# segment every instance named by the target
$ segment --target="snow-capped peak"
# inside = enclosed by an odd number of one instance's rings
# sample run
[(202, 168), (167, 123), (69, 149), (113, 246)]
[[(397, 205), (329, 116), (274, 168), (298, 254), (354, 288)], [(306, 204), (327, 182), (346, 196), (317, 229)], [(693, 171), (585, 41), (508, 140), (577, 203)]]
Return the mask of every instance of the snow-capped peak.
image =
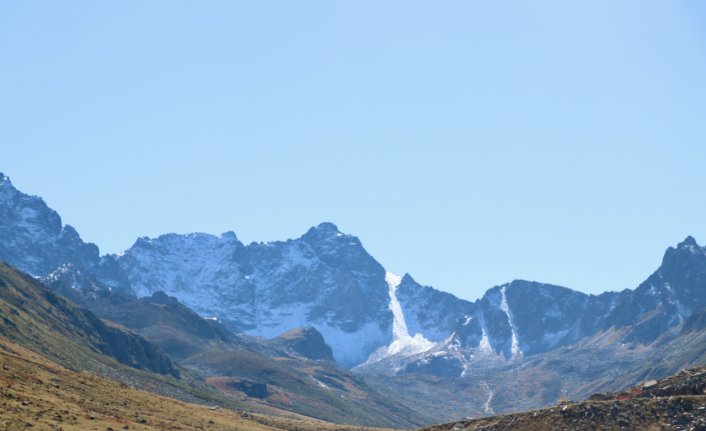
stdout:
[(685, 250), (693, 254), (705, 254), (706, 250), (700, 246), (692, 236), (687, 236), (684, 241), (683, 241), (677, 245), (677, 250)]

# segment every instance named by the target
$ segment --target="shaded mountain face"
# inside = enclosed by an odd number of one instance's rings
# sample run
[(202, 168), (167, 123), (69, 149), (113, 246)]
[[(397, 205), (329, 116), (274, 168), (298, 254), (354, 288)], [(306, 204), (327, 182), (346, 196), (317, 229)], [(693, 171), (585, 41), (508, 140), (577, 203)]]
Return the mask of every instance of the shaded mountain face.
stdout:
[(97, 353), (110, 357), (125, 365), (179, 378), (179, 371), (169, 358), (158, 348), (139, 336), (114, 324), (103, 321), (89, 311), (78, 307), (59, 296), (36, 280), (0, 262), (0, 335), (34, 350), (74, 369), (81, 369), (101, 362), (101, 357)]
[(83, 267), (96, 267), (100, 260), (98, 249), (95, 245), (83, 243), (74, 229), (70, 225), (63, 226), (59, 214), (48, 208), (41, 198), (24, 194), (16, 190), (12, 185), (9, 178), (0, 173), (0, 235), (2, 242), (0, 249), (0, 259), (13, 266), (33, 275), (46, 275), (61, 265), (70, 262)]
[[(77, 289), (60, 278), (54, 278), (48, 283), (54, 291), (95, 313), (102, 318), (118, 323), (138, 333), (159, 346), (174, 360), (179, 361), (207, 350), (231, 345), (235, 340), (235, 335), (216, 321), (205, 319), (179, 302), (176, 298), (168, 296), (162, 292), (157, 292), (150, 297), (139, 298), (120, 292), (98, 287), (93, 290)], [(68, 278), (69, 282), (74, 280), (73, 276)]]
[(676, 248), (670, 247), (665, 253), (661, 266), (644, 282), (636, 290), (622, 292), (616, 303), (615, 310), (607, 324), (618, 326), (633, 326), (626, 340), (648, 344), (655, 340), (668, 329), (683, 324), (686, 319), (706, 306), (706, 248), (700, 247), (692, 237), (687, 237), (684, 241), (678, 244)]
[(54, 210), (50, 209), (40, 197), (27, 195), (15, 189), (9, 178), (0, 172), (0, 259), (9, 265), (33, 276), (44, 277), (68, 265), (83, 273), (90, 274), (107, 286), (126, 291), (130, 290), (123, 272), (112, 256), (100, 257), (98, 246), (83, 242), (74, 228), (69, 225), (63, 225), (60, 217)]

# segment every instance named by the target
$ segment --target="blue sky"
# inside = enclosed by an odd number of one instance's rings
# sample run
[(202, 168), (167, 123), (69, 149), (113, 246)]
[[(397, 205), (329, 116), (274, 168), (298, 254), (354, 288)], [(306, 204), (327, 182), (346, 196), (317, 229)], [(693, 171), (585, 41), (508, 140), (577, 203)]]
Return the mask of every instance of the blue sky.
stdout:
[(41, 196), (87, 239), (107, 253), (127, 249), (137, 237), (172, 232), (236, 232), (243, 242), (295, 238), (320, 221), (333, 221), (342, 231), (359, 236), (368, 250), (390, 271), (411, 273), (418, 281), (472, 300), (489, 287), (519, 278), (555, 283), (592, 293), (635, 287), (658, 266), (665, 248), (691, 235), (706, 243), (706, 3), (699, 1), (388, 1), (18, 2), (0, 2), (0, 169), (23, 191)]

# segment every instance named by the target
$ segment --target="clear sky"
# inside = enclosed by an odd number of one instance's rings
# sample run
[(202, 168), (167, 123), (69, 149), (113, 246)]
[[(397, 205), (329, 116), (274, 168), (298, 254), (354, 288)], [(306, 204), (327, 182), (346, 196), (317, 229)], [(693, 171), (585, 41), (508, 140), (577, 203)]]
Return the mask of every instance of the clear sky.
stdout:
[(121, 1), (0, 1), (0, 169), (23, 191), (41, 196), (87, 239), (107, 253), (129, 248), (138, 236), (201, 231), (215, 234), (233, 229), (243, 242), (293, 238), (322, 221), (333, 221), (342, 231), (359, 236), (370, 253), (392, 272), (412, 274), (418, 281), (472, 300), (489, 287), (518, 278), (554, 283), (593, 293), (634, 287), (658, 267), (664, 250), (689, 234), (706, 243), (706, 2), (701, 0), (471, 1)]

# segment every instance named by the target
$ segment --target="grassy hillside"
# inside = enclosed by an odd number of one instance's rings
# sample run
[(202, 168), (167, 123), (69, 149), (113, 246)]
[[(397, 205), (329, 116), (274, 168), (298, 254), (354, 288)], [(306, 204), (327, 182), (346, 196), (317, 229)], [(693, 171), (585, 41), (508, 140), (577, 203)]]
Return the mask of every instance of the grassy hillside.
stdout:
[(237, 407), (238, 403), (228, 399), (200, 378), (174, 364), (163, 351), (140, 336), (111, 322), (103, 321), (90, 312), (75, 305), (59, 296), (32, 278), (0, 262), (0, 336), (5, 338), (71, 370), (78, 371), (88, 371), (138, 387), (185, 401), (205, 403), (214, 402)]
[(52, 284), (52, 288), (104, 318), (117, 321), (161, 347), (171, 358), (175, 358), (180, 365), (206, 381), (237, 405), (245, 405), (257, 411), (281, 414), (286, 411), (337, 423), (348, 423), (371, 426), (415, 427), (432, 422), (431, 416), (425, 415), (402, 404), (383, 387), (373, 388), (334, 362), (330, 349), (317, 331), (298, 329), (272, 340), (233, 334), (215, 321), (204, 319), (175, 299), (159, 292), (148, 298), (136, 298), (104, 289), (77, 290), (57, 282)]
[[(84, 292), (66, 287), (59, 290), (104, 316), (115, 318), (154, 343), (116, 324), (98, 319), (93, 313), (75, 305), (33, 279), (0, 263), (0, 335), (72, 370), (88, 371), (144, 389), (184, 401), (203, 403), (291, 417), (312, 417), (331, 422), (376, 426), (417, 426), (430, 422), (427, 418), (400, 404), (380, 390), (374, 390), (332, 361), (304, 357), (298, 351), (318, 357), (326, 354), (316, 350), (323, 347), (300, 334), (273, 341), (232, 334), (216, 322), (205, 320), (174, 299), (162, 294), (143, 299), (113, 293), (106, 289), (96, 289)], [(180, 358), (179, 366), (172, 362), (169, 356)]]
[(160, 396), (99, 377), (92, 373), (72, 371), (0, 336), (0, 429), (11, 431), (31, 429), (52, 430), (193, 430), (197, 429), (208, 430), (272, 431), (276, 430), (307, 431), (366, 430), (360, 427), (339, 426), (313, 420), (299, 420), (271, 417), (206, 406), (190, 404)]
[(0, 335), (19, 343), (70, 368), (81, 369), (107, 364), (106, 357), (133, 368), (150, 371), (155, 373), (178, 378), (180, 373), (176, 366), (163, 351), (139, 336), (117, 325), (102, 321), (92, 313), (75, 305), (59, 296), (32, 278), (0, 262)]
[[(155, 293), (152, 297), (140, 298), (103, 288), (78, 289), (68, 286), (59, 279), (50, 284), (53, 290), (79, 305), (90, 310), (102, 318), (118, 323), (140, 334), (162, 348), (172, 359), (179, 361), (205, 350), (231, 345), (234, 338), (232, 333), (215, 321), (204, 319), (187, 307), (161, 292)], [(97, 286), (97, 282), (90, 280), (87, 284)], [(85, 280), (90, 278), (84, 274)]]
[(354, 423), (367, 425), (415, 427), (425, 423), (431, 423), (429, 419), (412, 409), (402, 405), (383, 391), (375, 390), (349, 372), (328, 361), (309, 360), (284, 355), (269, 357), (255, 350), (242, 348), (237, 350), (204, 352), (183, 362), (184, 366), (199, 370), (206, 378), (209, 383), (235, 400), (256, 407), (268, 406), (341, 423)]

